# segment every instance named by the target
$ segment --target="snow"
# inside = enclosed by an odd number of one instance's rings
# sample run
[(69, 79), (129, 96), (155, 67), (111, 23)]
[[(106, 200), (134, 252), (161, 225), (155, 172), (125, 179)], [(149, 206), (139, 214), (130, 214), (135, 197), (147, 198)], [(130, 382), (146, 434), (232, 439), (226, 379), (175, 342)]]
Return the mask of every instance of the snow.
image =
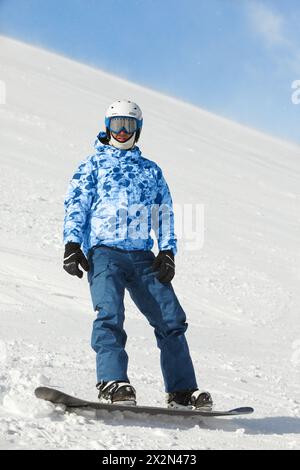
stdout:
[[(70, 60), (4, 37), (0, 37), (0, 80), (6, 87), (6, 104), (0, 104), (1, 167), (0, 206), (0, 306), (1, 316), (0, 351), (0, 449), (299, 449), (300, 417), (299, 374), (300, 370), (299, 283), (300, 188), (300, 148), (214, 115), (203, 110)], [(95, 358), (90, 346), (90, 334), (94, 316), (87, 282), (69, 277), (62, 269), (63, 244), (62, 239), (63, 202), (68, 182), (80, 160), (92, 152), (92, 143), (102, 124), (104, 109), (118, 97), (129, 97), (138, 102), (144, 111), (145, 123), (140, 145), (144, 153), (161, 165), (171, 188), (178, 215), (182, 204), (204, 204), (205, 240), (202, 250), (188, 252), (184, 240), (180, 240), (174, 288), (188, 316), (189, 326), (187, 335), (201, 388), (210, 390), (219, 409), (253, 405), (256, 414), (239, 418), (202, 420), (145, 418), (141, 420), (120, 416), (97, 418), (88, 414), (76, 415), (35, 398), (33, 392), (36, 385), (52, 386), (86, 399), (95, 399)], [(127, 297), (126, 329), (128, 334), (129, 372), (133, 384), (137, 389), (139, 404), (164, 405), (164, 392), (159, 363), (159, 355), (152, 329)]]

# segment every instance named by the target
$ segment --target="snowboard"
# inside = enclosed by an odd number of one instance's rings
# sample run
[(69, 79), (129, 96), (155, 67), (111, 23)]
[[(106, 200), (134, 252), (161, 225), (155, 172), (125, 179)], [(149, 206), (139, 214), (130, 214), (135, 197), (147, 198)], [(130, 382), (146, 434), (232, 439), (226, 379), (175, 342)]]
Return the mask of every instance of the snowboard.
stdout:
[(90, 409), (98, 411), (119, 412), (123, 413), (128, 412), (135, 414), (160, 415), (183, 417), (218, 417), (244, 415), (253, 413), (254, 409), (250, 407), (245, 407), (237, 408), (225, 411), (218, 411), (214, 410), (210, 411), (190, 409), (180, 409), (145, 406), (133, 406), (117, 404), (109, 404), (98, 402), (94, 402), (83, 400), (52, 388), (44, 387), (39, 387), (35, 389), (35, 394), (37, 398), (52, 402), (54, 404), (63, 404), (68, 410), (85, 409)]

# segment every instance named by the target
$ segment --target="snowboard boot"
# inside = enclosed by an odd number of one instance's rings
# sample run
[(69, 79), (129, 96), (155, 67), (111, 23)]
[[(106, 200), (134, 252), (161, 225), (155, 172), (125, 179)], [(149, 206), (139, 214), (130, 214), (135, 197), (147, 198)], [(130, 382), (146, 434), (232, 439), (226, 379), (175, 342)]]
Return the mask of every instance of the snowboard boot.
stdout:
[(167, 394), (167, 404), (168, 408), (174, 408), (185, 409), (183, 408), (192, 409), (198, 409), (202, 411), (211, 411), (212, 409), (213, 403), (211, 395), (208, 392), (196, 390), (187, 390), (185, 391), (173, 392)]
[(96, 386), (99, 391), (98, 398), (100, 402), (110, 404), (126, 405), (135, 406), (136, 404), (136, 393), (134, 388), (128, 382), (116, 381), (112, 381), (104, 382), (104, 381), (97, 384)]

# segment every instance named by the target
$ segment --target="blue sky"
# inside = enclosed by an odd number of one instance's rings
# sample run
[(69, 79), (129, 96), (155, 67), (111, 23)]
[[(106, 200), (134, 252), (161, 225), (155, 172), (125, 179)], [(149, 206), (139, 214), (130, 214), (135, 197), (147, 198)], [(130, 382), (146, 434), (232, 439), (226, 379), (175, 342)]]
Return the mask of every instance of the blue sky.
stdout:
[(187, 101), (216, 113), (275, 135), (300, 143), (300, 106), (292, 103), (292, 83), (300, 78), (300, 15), (299, 0), (82, 0), (0, 0), (0, 33), (46, 48)]

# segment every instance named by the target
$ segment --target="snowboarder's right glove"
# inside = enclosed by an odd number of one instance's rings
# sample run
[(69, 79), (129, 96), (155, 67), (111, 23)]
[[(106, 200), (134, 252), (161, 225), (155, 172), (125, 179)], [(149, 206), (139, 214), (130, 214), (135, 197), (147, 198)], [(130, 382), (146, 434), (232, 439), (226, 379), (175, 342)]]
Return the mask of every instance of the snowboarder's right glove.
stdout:
[(164, 250), (159, 252), (153, 263), (152, 268), (154, 271), (158, 271), (157, 276), (156, 276), (159, 281), (163, 283), (169, 283), (174, 278), (175, 272), (175, 268), (174, 255), (172, 250)]
[(89, 266), (88, 262), (81, 249), (79, 244), (74, 242), (70, 242), (65, 245), (64, 262), (63, 267), (65, 271), (74, 276), (78, 276), (79, 278), (83, 278), (83, 273), (79, 268), (79, 264), (85, 271), (89, 271)]

